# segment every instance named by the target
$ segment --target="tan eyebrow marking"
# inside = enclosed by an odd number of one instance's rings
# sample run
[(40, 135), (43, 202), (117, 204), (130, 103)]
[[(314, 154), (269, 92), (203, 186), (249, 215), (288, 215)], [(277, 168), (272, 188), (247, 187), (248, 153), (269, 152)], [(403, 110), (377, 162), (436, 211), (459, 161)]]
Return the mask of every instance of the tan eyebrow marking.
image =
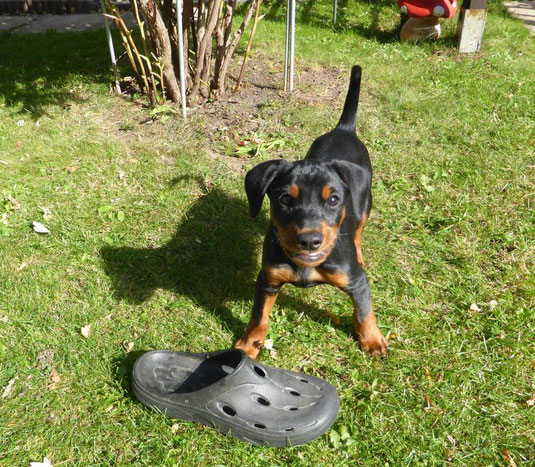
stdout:
[(324, 200), (327, 200), (331, 194), (332, 193), (332, 189), (328, 186), (324, 186), (322, 190), (321, 195)]

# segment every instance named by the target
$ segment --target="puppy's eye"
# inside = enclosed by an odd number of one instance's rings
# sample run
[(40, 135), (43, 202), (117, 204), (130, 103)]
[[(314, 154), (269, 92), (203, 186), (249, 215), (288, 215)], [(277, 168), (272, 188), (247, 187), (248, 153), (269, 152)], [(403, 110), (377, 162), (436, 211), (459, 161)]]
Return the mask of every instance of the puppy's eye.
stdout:
[(286, 194), (284, 194), (279, 198), (279, 202), (283, 205), (287, 207), (291, 205), (293, 201), (293, 199), (290, 195)]
[(336, 195), (331, 195), (326, 201), (328, 206), (333, 207), (337, 206), (339, 204), (340, 200), (340, 198)]

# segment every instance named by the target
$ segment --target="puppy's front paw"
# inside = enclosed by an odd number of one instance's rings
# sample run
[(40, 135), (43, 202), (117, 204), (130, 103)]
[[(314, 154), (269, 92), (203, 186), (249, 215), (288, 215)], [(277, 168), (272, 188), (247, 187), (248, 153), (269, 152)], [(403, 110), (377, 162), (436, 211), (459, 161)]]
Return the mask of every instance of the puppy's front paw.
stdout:
[(248, 340), (241, 338), (235, 343), (234, 348), (243, 350), (251, 359), (256, 359), (263, 343), (259, 341), (251, 341), (249, 338)]
[(382, 357), (386, 357), (388, 348), (388, 343), (386, 339), (383, 335), (379, 328), (369, 330), (363, 334), (359, 334), (358, 339), (362, 350), (366, 351), (373, 357), (378, 356)]

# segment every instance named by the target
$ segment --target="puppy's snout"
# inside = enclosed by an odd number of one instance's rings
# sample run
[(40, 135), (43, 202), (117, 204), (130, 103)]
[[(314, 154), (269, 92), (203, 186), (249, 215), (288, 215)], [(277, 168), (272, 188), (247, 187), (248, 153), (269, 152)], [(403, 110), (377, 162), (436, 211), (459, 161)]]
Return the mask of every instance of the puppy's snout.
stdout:
[(297, 235), (297, 242), (299, 247), (304, 250), (313, 251), (317, 250), (323, 242), (323, 235), (319, 232), (308, 232), (302, 233)]

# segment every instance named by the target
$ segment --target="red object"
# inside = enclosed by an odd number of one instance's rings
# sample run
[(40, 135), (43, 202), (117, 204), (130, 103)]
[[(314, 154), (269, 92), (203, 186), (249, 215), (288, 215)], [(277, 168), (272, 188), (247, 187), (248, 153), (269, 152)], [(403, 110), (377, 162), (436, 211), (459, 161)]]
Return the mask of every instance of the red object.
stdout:
[(457, 10), (458, 6), (457, 0), (398, 0), (398, 5), (403, 13), (404, 13), (411, 17), (415, 17), (419, 18), (424, 17), (429, 17), (450, 18), (454, 16)]

